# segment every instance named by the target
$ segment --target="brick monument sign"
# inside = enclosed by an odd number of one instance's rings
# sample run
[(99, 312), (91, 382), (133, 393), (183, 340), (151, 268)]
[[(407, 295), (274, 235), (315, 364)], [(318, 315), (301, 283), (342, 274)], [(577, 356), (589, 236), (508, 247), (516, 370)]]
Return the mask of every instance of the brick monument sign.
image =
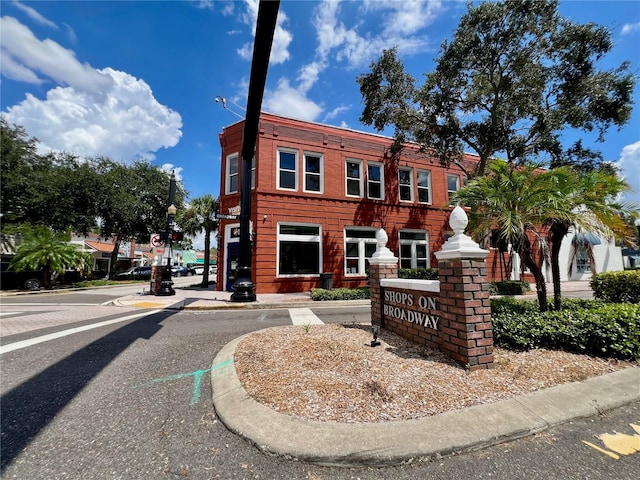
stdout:
[(371, 317), (372, 325), (387, 329), (409, 340), (440, 350), (465, 368), (471, 370), (493, 368), (493, 334), (486, 264), (485, 260), (489, 252), (480, 248), (478, 244), (464, 233), (468, 220), (463, 208), (457, 207), (451, 213), (449, 222), (454, 234), (435, 255), (438, 260), (439, 281), (398, 279), (398, 260), (386, 246), (388, 238), (385, 230), (379, 229), (376, 235), (378, 244), (377, 249), (370, 261), (371, 307)]

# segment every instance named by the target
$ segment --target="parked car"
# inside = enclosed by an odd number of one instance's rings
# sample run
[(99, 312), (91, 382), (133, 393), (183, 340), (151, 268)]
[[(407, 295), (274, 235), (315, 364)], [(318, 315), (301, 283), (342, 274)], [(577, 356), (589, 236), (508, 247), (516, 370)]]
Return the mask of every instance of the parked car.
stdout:
[[(204, 265), (200, 264), (196, 265), (193, 265), (192, 267), (197, 275), (203, 275), (204, 273)], [(209, 265), (209, 275), (215, 275), (217, 272), (217, 266), (215, 265)]]
[(137, 267), (133, 267), (123, 272), (120, 273), (115, 277), (119, 280), (146, 280), (151, 278), (151, 266), (139, 266)]
[(195, 269), (191, 267), (179, 266), (176, 266), (172, 267), (172, 275), (175, 276), (191, 276), (196, 275), (196, 273)]
[(2, 262), (0, 272), (0, 287), (3, 289), (12, 289), (39, 290), (44, 284), (44, 273), (42, 269), (33, 271), (20, 271), (20, 272), (8, 270), (9, 262)]

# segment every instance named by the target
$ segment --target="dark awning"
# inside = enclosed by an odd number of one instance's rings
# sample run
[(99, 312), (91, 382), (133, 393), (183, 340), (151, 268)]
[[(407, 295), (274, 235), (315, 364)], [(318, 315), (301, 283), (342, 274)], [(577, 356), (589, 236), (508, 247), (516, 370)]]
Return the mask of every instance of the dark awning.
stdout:
[(596, 235), (592, 233), (588, 232), (576, 232), (573, 240), (573, 244), (582, 246), (593, 245), (599, 245), (602, 243), (600, 238)]

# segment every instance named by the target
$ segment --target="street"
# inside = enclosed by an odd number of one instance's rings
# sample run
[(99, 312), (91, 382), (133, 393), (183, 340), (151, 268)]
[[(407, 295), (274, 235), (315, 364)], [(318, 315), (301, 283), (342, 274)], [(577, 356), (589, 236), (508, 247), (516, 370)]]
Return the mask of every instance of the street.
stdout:
[[(226, 429), (217, 419), (212, 406), (209, 374), (215, 354), (230, 341), (248, 332), (270, 327), (293, 324), (288, 309), (191, 311), (147, 310), (103, 305), (123, 292), (119, 288), (69, 293), (2, 297), (0, 321), (24, 325), (19, 332), (1, 336), (2, 478), (31, 479), (138, 479), (161, 478), (228, 479), (415, 479), (420, 478), (457, 479), (495, 478), (502, 479), (636, 479), (640, 470), (640, 453), (612, 457), (596, 435), (620, 433), (634, 435), (631, 424), (640, 425), (640, 402), (592, 418), (575, 421), (527, 438), (465, 454), (385, 468), (329, 468), (268, 456)], [(320, 307), (311, 309), (324, 323), (369, 322), (369, 307)], [(28, 324), (35, 318), (47, 325), (31, 329)]]

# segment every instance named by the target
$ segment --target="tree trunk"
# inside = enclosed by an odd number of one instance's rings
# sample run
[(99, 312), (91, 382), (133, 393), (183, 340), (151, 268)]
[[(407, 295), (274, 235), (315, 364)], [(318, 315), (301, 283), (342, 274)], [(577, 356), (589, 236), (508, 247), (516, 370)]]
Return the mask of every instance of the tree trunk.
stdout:
[(556, 222), (550, 227), (551, 253), (552, 278), (554, 291), (554, 306), (555, 310), (561, 310), (561, 287), (560, 274), (559, 255), (562, 241), (568, 232), (568, 228), (566, 225)]
[(211, 231), (206, 229), (205, 228), (204, 243), (204, 267), (203, 278), (201, 288), (208, 288), (209, 278), (210, 253), (210, 239)]
[(116, 272), (115, 272), (117, 261), (119, 249), (120, 241), (119, 234), (114, 243), (114, 248), (111, 254), (111, 258), (109, 272), (109, 280), (115, 280), (116, 276)]
[(544, 312), (548, 309), (546, 285), (541, 266), (536, 263), (531, 252), (531, 243), (525, 233), (521, 242), (523, 245), (522, 251), (520, 254), (524, 264), (531, 272), (534, 277), (540, 312)]

